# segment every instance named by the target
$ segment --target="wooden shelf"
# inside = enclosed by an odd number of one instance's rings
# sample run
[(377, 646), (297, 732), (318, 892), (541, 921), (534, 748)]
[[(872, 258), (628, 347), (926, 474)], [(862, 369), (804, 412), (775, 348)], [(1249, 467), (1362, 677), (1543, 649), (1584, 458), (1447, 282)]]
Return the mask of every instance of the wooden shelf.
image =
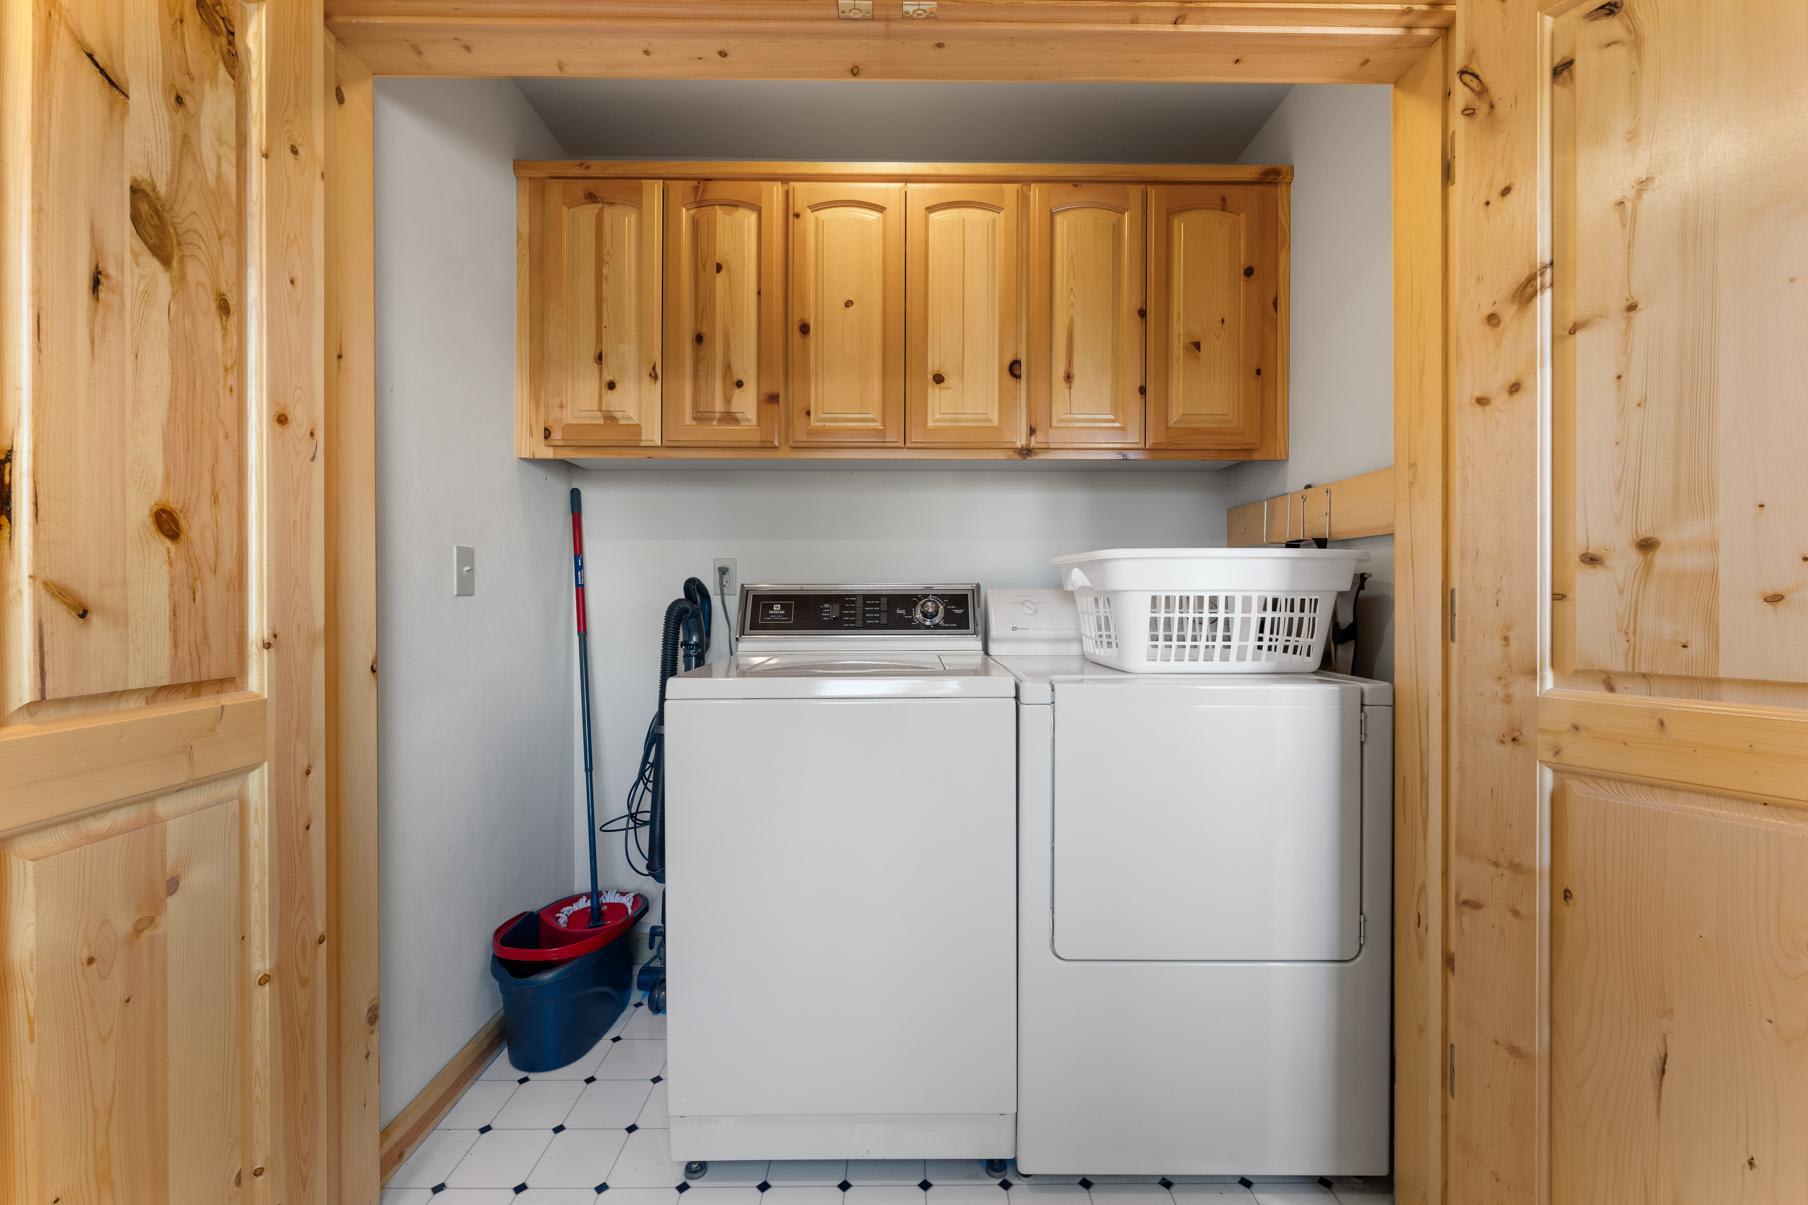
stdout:
[(1289, 540), (1327, 537), (1332, 541), (1394, 534), (1394, 471), (1391, 467), (1262, 499), (1233, 508), (1227, 516), (1227, 538), (1231, 547), (1252, 547), (1284, 543)]

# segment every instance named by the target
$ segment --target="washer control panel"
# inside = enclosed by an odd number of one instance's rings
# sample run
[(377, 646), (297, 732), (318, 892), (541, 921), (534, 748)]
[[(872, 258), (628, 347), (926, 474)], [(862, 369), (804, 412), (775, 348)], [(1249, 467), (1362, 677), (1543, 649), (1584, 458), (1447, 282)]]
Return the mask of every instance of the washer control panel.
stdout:
[(738, 632), (741, 637), (782, 636), (846, 636), (978, 635), (979, 586), (969, 585), (864, 586), (815, 586), (747, 585), (741, 589)]

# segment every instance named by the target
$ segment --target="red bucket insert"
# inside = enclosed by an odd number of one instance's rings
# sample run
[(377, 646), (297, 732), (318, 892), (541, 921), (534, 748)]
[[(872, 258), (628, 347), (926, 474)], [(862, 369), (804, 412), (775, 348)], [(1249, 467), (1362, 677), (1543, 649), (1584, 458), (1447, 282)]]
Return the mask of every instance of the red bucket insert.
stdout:
[(538, 925), (526, 932), (533, 944), (525, 944), (522, 933), (510, 933), (528, 913), (516, 914), (497, 927), (492, 936), (492, 952), (504, 961), (529, 962), (556, 962), (574, 959), (603, 947), (631, 929), (648, 908), (647, 898), (639, 893), (606, 892), (599, 925), (590, 926), (590, 896), (586, 891), (553, 902), (538, 911)]

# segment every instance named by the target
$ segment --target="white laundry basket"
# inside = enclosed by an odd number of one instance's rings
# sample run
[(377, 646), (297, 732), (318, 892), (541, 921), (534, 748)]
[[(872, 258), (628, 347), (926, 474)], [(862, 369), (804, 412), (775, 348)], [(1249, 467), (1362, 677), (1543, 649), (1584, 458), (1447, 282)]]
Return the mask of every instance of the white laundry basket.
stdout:
[(1206, 548), (1198, 549), (1117, 549), (1056, 557), (1064, 587), (1075, 594), (1085, 657), (1099, 664), (1135, 673), (1229, 673), (1308, 672), (1318, 669), (1333, 622), (1335, 595), (1351, 586), (1364, 553), (1355, 550), (1268, 548)]

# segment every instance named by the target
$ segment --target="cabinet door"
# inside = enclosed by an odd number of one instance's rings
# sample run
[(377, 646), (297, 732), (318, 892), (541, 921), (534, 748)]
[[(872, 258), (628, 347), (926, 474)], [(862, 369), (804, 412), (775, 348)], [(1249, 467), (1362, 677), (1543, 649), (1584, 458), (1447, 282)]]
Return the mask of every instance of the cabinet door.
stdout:
[(1147, 188), (1133, 184), (1034, 184), (1030, 190), (1030, 336), (1029, 381), (1032, 410), (1031, 444), (1039, 447), (1072, 448), (1142, 447), (1144, 428), (1144, 217)]
[(908, 443), (963, 447), (1017, 447), (1025, 441), (1021, 350), (1020, 187), (1015, 185), (912, 185), (908, 189), (906, 380)]
[(779, 441), (782, 342), (783, 186), (775, 182), (668, 182), (666, 192), (664, 444), (722, 446), (775, 446)]
[[(1285, 257), (1283, 251), (1281, 189), (1272, 185), (1211, 185), (1157, 186), (1151, 189), (1150, 274), (1150, 448), (1255, 450), (1274, 441), (1275, 430), (1265, 439), (1265, 427), (1279, 422), (1278, 436), (1284, 446), (1284, 375)], [(1284, 448), (1262, 447), (1265, 455), (1285, 455)]]
[(660, 185), (659, 181), (554, 179), (522, 181), (526, 245), (521, 303), (525, 307), (524, 354), (528, 355), (528, 403), (537, 405), (545, 442), (557, 445), (657, 445), (660, 431)]
[(904, 190), (902, 185), (800, 184), (792, 186), (793, 237), (790, 282), (790, 324), (791, 442), (796, 445), (898, 446), (903, 442), (904, 348)]

